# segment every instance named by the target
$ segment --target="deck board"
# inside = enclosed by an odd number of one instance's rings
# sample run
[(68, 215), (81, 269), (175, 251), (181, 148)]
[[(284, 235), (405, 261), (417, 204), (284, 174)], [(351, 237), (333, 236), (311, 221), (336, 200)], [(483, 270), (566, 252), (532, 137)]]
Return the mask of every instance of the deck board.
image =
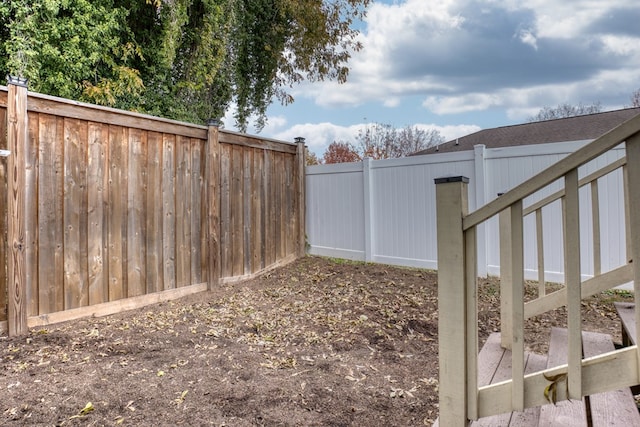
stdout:
[[(550, 404), (540, 407), (528, 408), (523, 412), (516, 412), (491, 416), (469, 423), (472, 427), (492, 426), (530, 427), (535, 426), (587, 426), (587, 410), (584, 400), (559, 402), (555, 405)], [(635, 402), (630, 390), (626, 389), (590, 396), (593, 427), (608, 426), (640, 426), (640, 415), (635, 408)], [(482, 386), (506, 380), (511, 377), (511, 352), (503, 349), (500, 344), (500, 333), (490, 335), (478, 356), (478, 385)], [(532, 353), (525, 354), (526, 359), (525, 372), (527, 374), (566, 363), (567, 353), (567, 329), (552, 328), (549, 349), (549, 357)], [(613, 342), (609, 335), (583, 332), (583, 343), (585, 358), (614, 350)], [(438, 419), (433, 427), (439, 426)]]
[[(541, 408), (539, 426), (542, 427), (563, 426), (567, 427), (580, 426), (587, 426), (587, 421), (586, 408), (583, 400), (560, 401), (555, 405), (546, 405)], [(568, 333), (566, 329), (556, 328), (552, 328), (549, 347), (549, 353), (547, 363), (547, 368), (555, 367), (567, 363)]]
[[(516, 412), (512, 413), (511, 420), (509, 424), (510, 427), (527, 427), (537, 425), (539, 422), (541, 407), (534, 407), (532, 408), (526, 408), (524, 412)], [(545, 356), (529, 352), (525, 368), (525, 374), (528, 374), (540, 371), (545, 369), (547, 365), (547, 357)]]
[(635, 311), (635, 303), (615, 302), (614, 305), (622, 322), (622, 329), (623, 345), (627, 346), (636, 344), (636, 334)]
[[(600, 393), (589, 396), (592, 420), (593, 427), (618, 425), (631, 426), (640, 426), (640, 415), (636, 407), (635, 401), (630, 389), (626, 389), (618, 390), (604, 393)], [(587, 332), (583, 332), (583, 341), (584, 357), (589, 357), (616, 350), (610, 335)]]
[[(510, 379), (512, 366), (511, 351), (505, 351), (500, 344), (500, 334), (494, 333), (489, 338), (481, 350), (478, 356), (478, 385), (483, 386)], [(511, 418), (511, 413), (506, 413), (480, 419), (472, 423), (471, 426), (475, 427), (508, 426)]]

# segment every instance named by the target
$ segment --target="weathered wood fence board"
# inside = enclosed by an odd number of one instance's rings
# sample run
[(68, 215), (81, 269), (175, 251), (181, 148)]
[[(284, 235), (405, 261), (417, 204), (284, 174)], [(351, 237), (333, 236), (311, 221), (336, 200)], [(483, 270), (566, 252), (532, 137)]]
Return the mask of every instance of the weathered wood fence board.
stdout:
[[(0, 321), (7, 321), (7, 284), (8, 282), (6, 266), (8, 261), (7, 256), (7, 244), (0, 244)], [(7, 92), (0, 91), (0, 149), (7, 149)], [(3, 242), (7, 241), (6, 237), (7, 227), (7, 204), (5, 202), (0, 204), (0, 235)], [(7, 194), (7, 161), (0, 161), (0, 194)]]
[[(0, 232), (7, 242), (7, 232), (13, 224), (24, 228), (24, 274), (16, 279), (25, 291), (24, 308), (30, 326), (92, 314), (92, 307), (104, 314), (158, 299), (157, 292), (173, 297), (203, 290), (218, 283), (247, 277), (298, 256), (304, 244), (304, 225), (299, 223), (304, 205), (297, 190), (304, 176), (298, 156), (305, 154), (296, 145), (219, 130), (215, 125), (203, 127), (28, 93), (26, 130), (23, 153), (10, 153), (24, 173), (24, 181), (18, 189), (15, 208), (25, 212), (19, 217), (7, 213), (8, 187), (15, 184), (7, 172), (8, 162), (0, 159)], [(7, 245), (0, 245), (0, 329), (9, 327), (7, 292), (12, 283), (6, 267), (10, 261)], [(0, 87), (0, 148), (8, 148), (8, 116), (11, 112), (6, 88)]]

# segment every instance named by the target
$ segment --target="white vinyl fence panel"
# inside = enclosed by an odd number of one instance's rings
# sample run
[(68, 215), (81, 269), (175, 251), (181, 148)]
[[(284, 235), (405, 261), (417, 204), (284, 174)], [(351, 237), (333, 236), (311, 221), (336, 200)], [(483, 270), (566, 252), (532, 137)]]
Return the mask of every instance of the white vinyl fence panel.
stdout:
[[(478, 145), (471, 151), (375, 161), (367, 159), (357, 163), (311, 166), (307, 168), (307, 236), (311, 254), (399, 265), (437, 269), (435, 185), (433, 179), (451, 176), (465, 176), (469, 178), (469, 207), (472, 211), (528, 179), (590, 141), (558, 143), (488, 149)], [(599, 179), (599, 188), (602, 272), (626, 264), (625, 221), (622, 192), (622, 174), (620, 170)], [(564, 278), (563, 239), (561, 228), (562, 206), (559, 200), (543, 209), (545, 276), (548, 281), (562, 282)], [(497, 217), (478, 228), (478, 274), (500, 275)], [(591, 201), (591, 189), (586, 185), (580, 190), (581, 262), (583, 276), (590, 277), (594, 272)], [(535, 213), (525, 218), (525, 276), (537, 280), (537, 246)], [(617, 149), (593, 161), (579, 170), (581, 178), (624, 156), (624, 149)], [(561, 189), (560, 183), (555, 183), (525, 199), (525, 207)]]

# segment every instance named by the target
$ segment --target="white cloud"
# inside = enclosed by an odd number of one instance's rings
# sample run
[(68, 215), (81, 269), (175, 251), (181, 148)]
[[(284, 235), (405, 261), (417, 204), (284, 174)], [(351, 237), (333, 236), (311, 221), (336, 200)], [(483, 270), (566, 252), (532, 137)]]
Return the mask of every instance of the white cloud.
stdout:
[(529, 45), (535, 49), (533, 50), (538, 50), (537, 40), (536, 36), (532, 33), (530, 29), (523, 29), (518, 33), (518, 37), (522, 43)]
[[(289, 128), (268, 136), (279, 140), (288, 141), (293, 141), (295, 137), (304, 137), (308, 149), (322, 157), (328, 145), (335, 141), (342, 141), (354, 143), (359, 131), (367, 126), (367, 123), (360, 123), (348, 126), (341, 126), (330, 123), (306, 123), (295, 125)], [(450, 125), (442, 126), (434, 124), (426, 124), (420, 123), (415, 125), (416, 127), (427, 130), (434, 129), (440, 132), (445, 139), (447, 141), (476, 132), (482, 128), (476, 125)]]
[(357, 124), (350, 126), (341, 126), (330, 123), (306, 123), (304, 124), (298, 124), (284, 130), (282, 130), (271, 135), (273, 138), (286, 141), (293, 141), (295, 137), (304, 137), (307, 147), (318, 155), (321, 156), (329, 144), (335, 141), (354, 141), (359, 129), (365, 125)]
[(467, 94), (459, 96), (441, 97), (429, 96), (423, 103), (424, 107), (437, 114), (449, 114), (483, 110), (493, 107), (501, 105), (503, 101), (500, 95), (476, 93), (474, 94)]
[[(571, 86), (571, 91), (561, 90), (580, 98), (563, 98), (560, 102), (590, 102), (589, 94), (595, 94), (592, 84), (603, 72), (623, 74), (640, 68), (640, 28), (632, 23), (636, 20), (630, 0), (558, 2), (554, 0), (533, 0), (529, 2), (488, 0), (471, 2), (464, 0), (408, 0), (395, 4), (373, 3), (366, 19), (366, 31), (360, 36), (365, 48), (354, 55), (349, 65), (351, 69), (348, 82), (342, 86), (332, 82), (302, 86), (295, 91), (296, 97), (310, 97), (319, 105), (330, 108), (373, 104), (393, 108), (400, 108), (402, 98), (419, 94), (424, 97), (424, 107), (438, 114), (456, 114), (461, 112), (480, 111), (514, 104), (505, 95), (534, 88), (539, 98), (558, 99), (556, 89)], [(628, 23), (620, 26), (620, 20), (627, 16)], [(539, 107), (517, 105), (517, 109)], [(629, 93), (636, 87), (628, 87), (624, 90)]]
[(462, 137), (473, 133), (477, 132), (482, 129), (480, 126), (474, 125), (466, 125), (449, 125), (445, 126), (429, 125), (423, 126), (426, 128), (434, 128), (442, 134), (446, 141), (450, 141), (456, 138)]

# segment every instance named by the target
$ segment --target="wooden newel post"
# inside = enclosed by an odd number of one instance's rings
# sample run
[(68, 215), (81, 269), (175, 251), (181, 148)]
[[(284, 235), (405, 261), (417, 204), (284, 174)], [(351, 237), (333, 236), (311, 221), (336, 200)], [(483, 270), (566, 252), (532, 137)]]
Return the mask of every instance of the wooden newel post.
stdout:
[(206, 144), (206, 167), (208, 207), (209, 205), (207, 223), (208, 243), (207, 247), (208, 253), (207, 257), (209, 265), (208, 290), (212, 290), (217, 287), (221, 275), (220, 270), (221, 266), (220, 257), (220, 174), (219, 121), (215, 119), (211, 119), (208, 123), (208, 138)]
[(296, 195), (298, 211), (297, 213), (298, 217), (297, 221), (298, 225), (298, 231), (297, 257), (304, 257), (306, 252), (306, 207), (305, 190), (305, 169), (306, 161), (305, 138), (296, 136), (295, 141), (297, 145), (296, 157), (297, 167), (297, 184)]
[(466, 252), (462, 218), (468, 214), (468, 194), (467, 185), (470, 180), (466, 177), (461, 176), (435, 179), (436, 188), (438, 271), (438, 310), (439, 322), (438, 326), (439, 346), (439, 403), (440, 413), (439, 426), (467, 426), (469, 420), (467, 405), (468, 384), (466, 380), (467, 368), (467, 339), (466, 335), (467, 311), (467, 296), (465, 256)]
[[(637, 190), (640, 183), (640, 133), (636, 133), (625, 141), (625, 146), (627, 159), (626, 176), (627, 181), (625, 198), (629, 214), (627, 223), (629, 228), (627, 232), (628, 246), (630, 252), (628, 256), (633, 268), (635, 304), (638, 308), (640, 301), (640, 214), (640, 191)], [(636, 342), (640, 342), (640, 316), (636, 313), (635, 319), (636, 323)], [(640, 356), (637, 362), (640, 364)], [(640, 347), (638, 351), (640, 355)]]
[(8, 76), (7, 133), (7, 147), (10, 152), (8, 159), (8, 193), (7, 201), (8, 227), (7, 231), (8, 257), (7, 273), (8, 279), (8, 336), (15, 336), (27, 333), (26, 267), (25, 214), (26, 201), (25, 196), (25, 152), (27, 144), (28, 131), (27, 112), (27, 83), (24, 79)]

